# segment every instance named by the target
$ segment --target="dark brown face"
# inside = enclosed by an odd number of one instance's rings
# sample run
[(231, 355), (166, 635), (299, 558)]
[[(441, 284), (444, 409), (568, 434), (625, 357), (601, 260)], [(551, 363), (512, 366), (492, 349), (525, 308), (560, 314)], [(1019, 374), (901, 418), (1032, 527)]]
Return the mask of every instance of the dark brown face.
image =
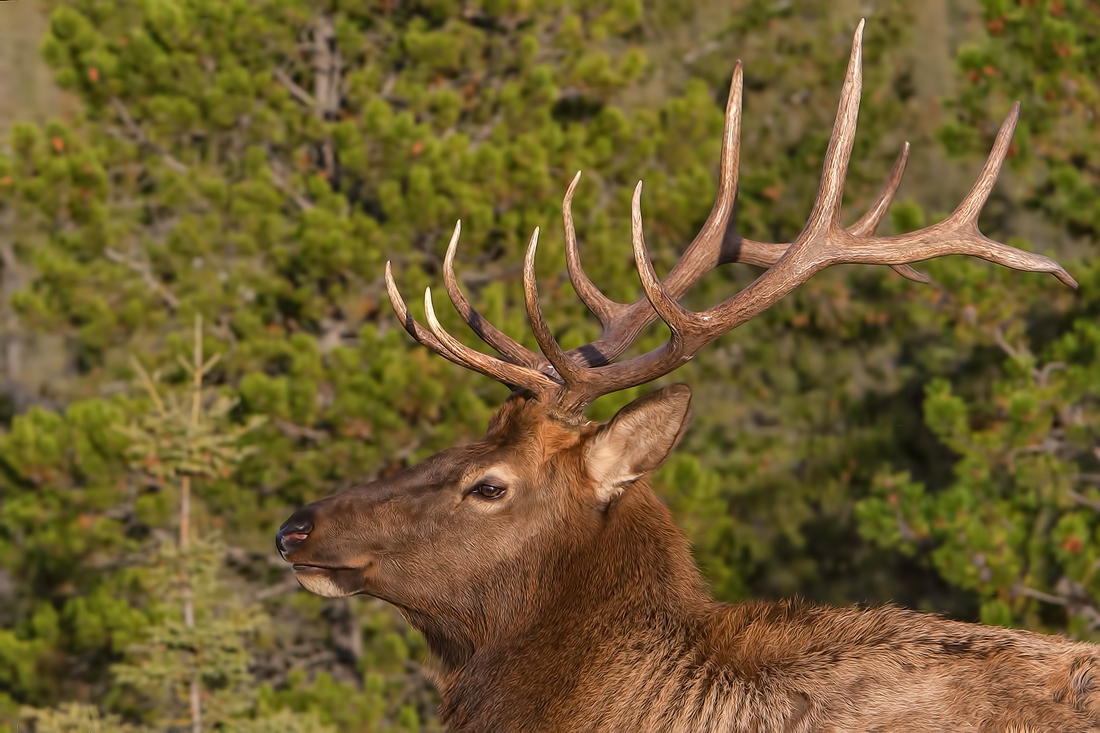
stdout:
[(485, 612), (487, 594), (505, 592), (519, 582), (529, 560), (553, 552), (556, 544), (578, 542), (577, 532), (596, 531), (598, 516), (631, 482), (662, 463), (687, 421), (688, 390), (677, 384), (634, 402), (607, 425), (571, 426), (551, 418), (539, 401), (515, 396), (502, 407), (483, 441), (447, 450), (397, 474), (303, 507), (286, 521), (276, 534), (276, 545), (305, 588), (322, 596), (335, 597), (364, 593), (380, 597), (412, 613), (461, 619)]

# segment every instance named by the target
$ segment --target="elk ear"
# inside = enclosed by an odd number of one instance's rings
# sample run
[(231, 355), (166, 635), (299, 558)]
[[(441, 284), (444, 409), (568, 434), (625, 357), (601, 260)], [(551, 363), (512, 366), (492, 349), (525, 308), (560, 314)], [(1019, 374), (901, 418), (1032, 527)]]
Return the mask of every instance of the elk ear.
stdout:
[(587, 469), (596, 483), (600, 499), (606, 501), (618, 495), (626, 485), (661, 466), (690, 423), (690, 389), (685, 385), (676, 383), (636, 400), (625, 407), (608, 423), (601, 427), (588, 444), (586, 451)]

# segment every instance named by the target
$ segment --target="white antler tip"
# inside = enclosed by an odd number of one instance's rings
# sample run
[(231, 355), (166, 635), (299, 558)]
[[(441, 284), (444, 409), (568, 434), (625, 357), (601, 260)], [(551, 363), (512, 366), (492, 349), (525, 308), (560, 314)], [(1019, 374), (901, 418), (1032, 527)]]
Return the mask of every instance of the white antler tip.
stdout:
[(447, 247), (444, 264), (445, 270), (445, 274), (449, 277), (450, 273), (453, 269), (453, 265), (461, 230), (461, 223), (459, 219), (455, 227)]
[(572, 199), (581, 177), (581, 171), (578, 170), (574, 177), (569, 184), (562, 204), (563, 212), (567, 217), (572, 216), (569, 212)]
[(534, 229), (529, 242), (525, 259), (525, 271), (529, 271), (533, 273), (535, 253), (537, 249), (538, 239), (540, 233), (540, 229), (537, 225)]
[(441, 328), (437, 317), (434, 310), (430, 287), (426, 287), (424, 297), (424, 304), (425, 314), (431, 331), (438, 333)]

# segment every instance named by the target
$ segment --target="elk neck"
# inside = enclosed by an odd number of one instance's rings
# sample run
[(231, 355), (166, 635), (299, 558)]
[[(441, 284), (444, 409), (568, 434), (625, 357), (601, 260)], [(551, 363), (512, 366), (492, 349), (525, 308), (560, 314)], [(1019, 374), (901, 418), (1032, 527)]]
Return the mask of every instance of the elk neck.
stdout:
[[(505, 588), (497, 578), (492, 610), (486, 609), (485, 622), (466, 629), (406, 615), (425, 635), (437, 662), (434, 679), (444, 699), (444, 710), (467, 706), (481, 698), (486, 685), (499, 692), (508, 685), (523, 687), (538, 678), (543, 691), (550, 690), (559, 671), (598, 667), (607, 652), (609, 639), (618, 645), (667, 643), (698, 637), (701, 620), (715, 604), (691, 556), (689, 543), (643, 477), (601, 511), (565, 520), (589, 523), (584, 527), (562, 527), (562, 535), (568, 538), (551, 552), (533, 546), (525, 555), (521, 581)], [(494, 588), (494, 579), (488, 579), (482, 588)]]

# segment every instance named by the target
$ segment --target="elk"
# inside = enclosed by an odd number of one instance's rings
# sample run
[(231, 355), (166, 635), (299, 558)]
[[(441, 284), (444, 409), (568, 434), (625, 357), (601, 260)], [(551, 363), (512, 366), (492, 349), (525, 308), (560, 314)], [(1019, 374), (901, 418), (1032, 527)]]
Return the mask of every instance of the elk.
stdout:
[[(741, 63), (736, 65), (729, 94), (716, 204), (697, 237), (662, 282), (655, 273), (643, 239), (639, 183), (632, 200), (632, 244), (644, 297), (628, 305), (606, 299), (582, 271), (571, 212), (576, 177), (562, 202), (568, 270), (577, 294), (604, 327), (598, 340), (567, 352), (556, 342), (541, 311), (535, 279), (536, 229), (527, 249), (523, 273), (525, 305), (541, 355), (528, 350), (483, 319), (460, 290), (453, 268), (460, 227), (450, 239), (444, 265), (444, 287), (461, 317), (500, 357), (470, 349), (443, 329), (425, 292), (426, 328), (411, 317), (386, 264), (386, 285), (394, 309), (410, 336), (448, 360), (497, 380), (513, 390), (478, 442), (447, 449), (403, 471), (298, 509), (277, 532), (276, 545), (304, 588), (325, 597), (369, 594), (393, 604), (428, 641), (443, 721), (454, 731), (1100, 731), (1100, 655), (1097, 647), (1059, 637), (959, 622), (892, 607), (834, 609), (795, 601), (725, 604), (713, 600), (690, 554), (689, 544), (651, 488), (649, 475), (662, 464), (688, 426), (690, 391), (684, 384), (666, 386), (630, 403), (605, 425), (586, 420), (585, 408), (599, 396), (650, 382), (675, 370), (710, 342), (754, 317), (824, 268), (841, 263), (887, 264), (909, 279), (926, 281), (909, 263), (949, 254), (970, 255), (1019, 270), (1050, 273), (1072, 288), (1077, 283), (1056, 261), (987, 239), (976, 224), (1007, 152), (1020, 108), (1013, 106), (974, 187), (946, 220), (911, 233), (880, 237), (873, 234), (897, 190), (909, 153), (906, 145), (871, 209), (850, 228), (841, 226), (842, 189), (852, 150), (861, 90), (862, 21), (856, 32), (816, 200), (803, 232), (790, 244), (760, 243), (738, 236), (732, 221), (740, 155)], [(768, 267), (750, 286), (706, 312), (690, 312), (677, 302), (711, 267), (736, 261)], [(617, 361), (639, 333), (659, 316), (671, 329), (668, 343), (640, 356)]]

